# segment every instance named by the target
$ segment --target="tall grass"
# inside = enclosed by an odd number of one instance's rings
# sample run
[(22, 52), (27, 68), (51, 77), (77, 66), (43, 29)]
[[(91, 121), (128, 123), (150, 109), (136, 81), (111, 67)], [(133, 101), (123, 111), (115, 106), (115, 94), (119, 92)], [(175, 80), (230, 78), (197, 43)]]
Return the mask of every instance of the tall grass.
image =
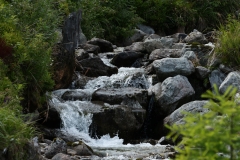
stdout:
[(240, 66), (240, 21), (238, 20), (229, 18), (228, 21), (227, 25), (223, 26), (223, 25), (221, 26), (220, 31), (218, 38), (218, 42), (219, 44), (216, 49), (216, 52), (217, 54), (224, 63), (230, 65), (230, 66), (239, 68)]

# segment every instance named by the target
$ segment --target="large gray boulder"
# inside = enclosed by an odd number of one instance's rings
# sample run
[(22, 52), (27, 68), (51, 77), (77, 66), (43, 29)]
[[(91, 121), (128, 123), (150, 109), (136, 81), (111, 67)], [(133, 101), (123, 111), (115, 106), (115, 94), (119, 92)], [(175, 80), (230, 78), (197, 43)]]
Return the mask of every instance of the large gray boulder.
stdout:
[(193, 101), (188, 103), (187, 103), (183, 105), (176, 110), (167, 117), (164, 120), (164, 124), (172, 126), (174, 124), (179, 125), (177, 124), (182, 124), (184, 123), (184, 119), (185, 115), (184, 112), (187, 113), (204, 113), (208, 112), (208, 109), (203, 107), (207, 104), (208, 101)]
[(161, 113), (162, 111), (164, 115), (168, 115), (174, 111), (177, 108), (183, 104), (189, 102), (191, 99), (193, 95), (194, 97), (195, 92), (193, 88), (186, 77), (184, 76), (178, 75), (174, 77), (170, 77), (163, 81), (161, 87), (161, 94), (157, 100), (157, 105), (159, 108)]
[(152, 51), (150, 55), (149, 56), (149, 60), (154, 60), (166, 58), (178, 58), (182, 56), (183, 52), (183, 50), (179, 49), (157, 49), (153, 51)]
[(208, 41), (205, 37), (204, 34), (203, 34), (200, 32), (196, 30), (195, 30), (188, 35), (187, 36), (186, 38), (185, 36), (184, 42), (188, 43), (192, 43), (196, 42), (199, 43), (204, 44), (208, 43)]
[(155, 70), (159, 80), (161, 81), (169, 77), (175, 76), (178, 75), (182, 75), (187, 76), (192, 74), (193, 72), (194, 74), (195, 69), (191, 61), (190, 61), (185, 58), (164, 58), (160, 60), (156, 60), (153, 62), (153, 66)]
[(146, 39), (144, 42), (144, 47), (147, 53), (150, 53), (156, 49), (164, 49), (165, 48), (160, 39)]
[(148, 94), (147, 90), (140, 89), (134, 88), (128, 88), (110, 89), (106, 89), (102, 88), (94, 92), (92, 96), (92, 100), (95, 101), (102, 101), (113, 105), (114, 104), (123, 104), (128, 106), (133, 109), (138, 108), (146, 108), (148, 104), (148, 102), (147, 98)]
[(209, 76), (209, 82), (210, 82), (212, 89), (214, 85), (217, 85), (217, 87), (221, 87), (220, 86), (225, 79), (226, 77), (224, 73), (223, 73), (219, 70), (213, 70)]
[(230, 85), (231, 86), (232, 86), (237, 88), (239, 92), (240, 86), (240, 72), (236, 71), (232, 72), (230, 72), (225, 79), (221, 84), (219, 88), (220, 93), (224, 93)]
[(128, 51), (141, 52), (145, 52), (145, 50), (144, 43), (142, 42), (136, 42), (132, 44), (132, 45), (125, 47), (124, 51)]

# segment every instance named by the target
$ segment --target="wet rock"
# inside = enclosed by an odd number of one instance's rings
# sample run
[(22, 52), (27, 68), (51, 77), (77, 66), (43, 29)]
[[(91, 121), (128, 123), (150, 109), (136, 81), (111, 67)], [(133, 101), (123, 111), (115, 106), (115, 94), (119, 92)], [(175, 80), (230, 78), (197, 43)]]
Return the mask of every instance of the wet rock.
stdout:
[(88, 58), (90, 59), (85, 59), (78, 62), (81, 64), (84, 69), (83, 74), (90, 77), (107, 76), (111, 76), (112, 74), (116, 74), (118, 71), (119, 70), (115, 67), (111, 67), (107, 65), (99, 58)]
[(82, 49), (87, 53), (93, 53), (97, 55), (99, 52), (100, 54), (100, 47), (96, 45), (85, 43), (78, 46), (80, 47), (78, 48)]
[(106, 40), (98, 38), (92, 38), (91, 40), (87, 42), (89, 44), (96, 45), (100, 47), (100, 52), (113, 52), (113, 47), (112, 43)]
[(84, 89), (84, 87), (88, 82), (89, 81), (93, 79), (92, 77), (88, 77), (83, 75), (80, 75), (72, 84), (71, 88), (74, 89)]
[(201, 66), (197, 66), (195, 69), (195, 73), (197, 77), (203, 80), (203, 79), (208, 78), (206, 77), (210, 74), (210, 70), (206, 68)]
[(72, 146), (69, 148), (73, 150), (77, 153), (74, 155), (86, 156), (90, 156), (94, 154), (92, 149), (90, 148), (92, 147), (90, 147), (83, 142), (81, 141), (80, 140), (76, 146)]
[(177, 108), (183, 104), (190, 101), (195, 92), (191, 85), (186, 77), (179, 75), (178, 75), (174, 77), (170, 77), (163, 81), (161, 87), (162, 91), (161, 94), (157, 100), (157, 105), (160, 110), (160, 112), (162, 111), (164, 115), (167, 115), (171, 113)]
[(233, 72), (230, 72), (225, 79), (221, 84), (219, 88), (220, 93), (222, 93), (222, 94), (226, 91), (229, 86), (232, 86), (237, 88), (239, 92), (240, 86), (240, 72), (236, 71)]
[(147, 95), (148, 97), (148, 92), (145, 90), (133, 88), (128, 88), (110, 89), (105, 89), (104, 88), (97, 90), (92, 96), (92, 100), (95, 101), (102, 101), (113, 105), (114, 104), (123, 104), (128, 106), (133, 109), (138, 108), (146, 108), (148, 104)]
[(184, 119), (185, 115), (184, 112), (191, 113), (204, 113), (208, 112), (208, 109), (203, 107), (207, 104), (208, 101), (204, 101), (206, 100), (202, 101), (193, 101), (183, 105), (176, 110), (167, 117), (164, 120), (164, 124), (172, 126), (174, 124), (179, 125), (184, 123)]
[(124, 143), (128, 143), (131, 140), (136, 139), (139, 137), (140, 133), (140, 129), (143, 123), (145, 115), (145, 110), (133, 110), (126, 106), (121, 105), (123, 106), (114, 106), (104, 109), (104, 112), (95, 113), (92, 119), (92, 123), (90, 127), (90, 130), (93, 136), (101, 137), (102, 136), (108, 134), (112, 137), (118, 134), (119, 138), (120, 138), (124, 139)]
[(44, 108), (39, 111), (41, 113), (39, 119), (39, 121), (37, 121), (47, 127), (52, 128), (60, 128), (61, 122), (60, 114), (59, 113), (55, 108), (50, 106), (48, 109), (44, 109)]
[(149, 56), (149, 60), (154, 60), (166, 58), (178, 58), (182, 56), (183, 52), (181, 49), (157, 49), (153, 51), (152, 51), (150, 55)]
[(204, 44), (208, 43), (207, 39), (205, 38), (204, 34), (203, 34), (200, 32), (196, 30), (195, 30), (192, 32), (188, 35), (186, 35), (188, 36), (184, 38), (184, 42), (188, 43), (192, 43), (196, 42), (199, 43)]
[(110, 63), (111, 63), (116, 66), (119, 67), (128, 67), (132, 66), (135, 61), (140, 58), (144, 56), (144, 54), (139, 52), (126, 51), (124, 52), (123, 52), (116, 54), (113, 58)]
[(52, 160), (68, 160), (72, 159), (71, 156), (67, 155), (68, 154), (59, 153), (57, 154), (53, 157), (52, 156)]
[(126, 47), (125, 47), (124, 51), (128, 51), (139, 52), (146, 52), (144, 45), (144, 43), (142, 42), (136, 42), (131, 45)]
[(213, 70), (209, 76), (209, 79), (212, 89), (215, 83), (216, 84), (218, 88), (220, 86), (226, 77), (225, 74), (218, 70)]
[(56, 138), (48, 148), (48, 149), (45, 154), (46, 158), (51, 158), (58, 153), (65, 153), (66, 155), (67, 151), (67, 146), (66, 142), (59, 138)]
[(153, 62), (153, 66), (155, 70), (159, 80), (161, 81), (167, 78), (168, 77), (170, 77), (178, 75), (182, 75), (187, 76), (192, 74), (195, 70), (195, 69), (191, 61), (190, 61), (185, 58), (165, 58), (160, 60), (156, 60)]
[(85, 89), (87, 90), (77, 89), (73, 89), (75, 90), (66, 90), (61, 97), (64, 100), (69, 100), (74, 101), (78, 100), (83, 101), (89, 101), (91, 100), (91, 96), (93, 92), (93, 90), (89, 90)]
[(148, 95), (153, 95), (154, 93), (155, 99), (159, 99), (161, 95), (162, 89), (161, 83), (159, 83), (161, 82), (157, 83), (153, 86), (151, 86), (148, 90)]

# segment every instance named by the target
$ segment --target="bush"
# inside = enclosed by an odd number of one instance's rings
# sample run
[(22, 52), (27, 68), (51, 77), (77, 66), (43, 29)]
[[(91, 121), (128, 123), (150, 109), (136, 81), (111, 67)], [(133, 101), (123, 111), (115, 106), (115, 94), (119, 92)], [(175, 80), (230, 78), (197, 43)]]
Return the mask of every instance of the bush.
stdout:
[(136, 9), (134, 6), (134, 0), (123, 0), (115, 1), (111, 0), (95, 1), (86, 0), (76, 1), (72, 0), (70, 4), (76, 8), (69, 6), (70, 10), (82, 9), (82, 21), (81, 26), (84, 33), (88, 39), (95, 37), (102, 38), (106, 39), (115, 43), (120, 42), (133, 33), (133, 29), (143, 20), (136, 14)]
[(135, 0), (137, 10), (137, 14), (144, 19), (146, 24), (151, 26), (157, 31), (164, 31), (171, 34), (171, 30), (176, 32), (179, 27), (185, 27), (186, 32), (192, 31), (193, 29), (197, 29), (201, 31), (211, 30), (217, 27), (222, 23), (224, 23), (229, 13), (230, 14), (234, 14), (239, 9), (240, 5), (240, 0), (221, 1), (217, 0), (200, 0), (202, 1), (196, 0)]
[(228, 65), (232, 65), (230, 66), (239, 68), (240, 64), (240, 56), (239, 58), (240, 52), (240, 23), (238, 20), (230, 19), (230, 17), (226, 26), (224, 26), (222, 25), (220, 29), (220, 33), (218, 37), (218, 42), (219, 46), (217, 46), (216, 50), (215, 50), (217, 54), (223, 62), (227, 64)]
[(34, 129), (32, 127), (25, 123), (23, 121), (19, 115), (15, 114), (11, 109), (7, 108), (2, 108), (1, 106), (0, 111), (0, 141), (1, 141), (0, 145), (0, 149), (1, 153), (3, 152), (7, 157), (10, 160), (24, 160), (26, 157), (26, 153), (25, 146), (28, 142), (29, 138), (31, 138), (32, 137), (34, 133)]
[[(0, 28), (0, 38), (2, 42), (8, 46), (11, 46), (11, 62), (8, 63), (8, 69), (7, 76), (11, 81), (24, 86), (23, 92), (21, 92), (24, 98), (22, 103), (28, 113), (30, 110), (31, 112), (40, 107), (43, 102), (44, 95), (47, 90), (52, 90), (54, 83), (51, 76), (51, 54), (53, 45), (56, 43), (56, 31), (62, 21), (62, 17), (60, 15), (60, 10), (57, 6), (58, 2), (56, 0), (36, 1), (30, 1), (20, 0), (8, 1), (0, 0), (0, 21), (1, 19)], [(4, 47), (1, 44), (0, 47)]]
[(171, 131), (170, 137), (173, 136), (175, 140), (180, 136), (182, 136), (182, 141), (178, 145), (176, 149), (179, 151), (179, 155), (175, 158), (178, 160), (214, 160), (229, 159), (233, 160), (240, 159), (239, 146), (240, 148), (240, 137), (239, 132), (240, 128), (239, 124), (240, 120), (240, 113), (239, 115), (240, 108), (239, 101), (235, 101), (235, 96), (237, 89), (228, 88), (224, 95), (220, 95), (215, 85), (215, 92), (213, 93), (209, 91), (202, 97), (210, 99), (208, 104), (206, 106), (209, 110), (209, 112), (204, 114), (198, 113), (186, 113), (185, 124), (179, 126), (175, 125), (170, 127)]

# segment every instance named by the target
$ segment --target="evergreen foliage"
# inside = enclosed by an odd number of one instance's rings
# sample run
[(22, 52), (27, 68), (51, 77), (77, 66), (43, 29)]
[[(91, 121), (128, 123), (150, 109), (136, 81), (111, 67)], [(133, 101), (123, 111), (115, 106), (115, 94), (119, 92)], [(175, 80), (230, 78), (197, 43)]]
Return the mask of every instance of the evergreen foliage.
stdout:
[(185, 124), (181, 125), (174, 125), (170, 127), (171, 131), (170, 137), (174, 137), (175, 141), (180, 135), (182, 137), (182, 141), (178, 144), (176, 148), (180, 154), (175, 158), (178, 160), (223, 160), (227, 159), (234, 160), (240, 159), (239, 146), (240, 148), (240, 137), (239, 132), (240, 128), (239, 124), (240, 120), (240, 116), (239, 112), (240, 108), (239, 101), (235, 99), (237, 89), (230, 86), (222, 96), (217, 90), (216, 85), (214, 93), (210, 91), (203, 95), (203, 98), (209, 98), (209, 103), (205, 107), (209, 109), (209, 112), (204, 114), (198, 113), (186, 113)]

